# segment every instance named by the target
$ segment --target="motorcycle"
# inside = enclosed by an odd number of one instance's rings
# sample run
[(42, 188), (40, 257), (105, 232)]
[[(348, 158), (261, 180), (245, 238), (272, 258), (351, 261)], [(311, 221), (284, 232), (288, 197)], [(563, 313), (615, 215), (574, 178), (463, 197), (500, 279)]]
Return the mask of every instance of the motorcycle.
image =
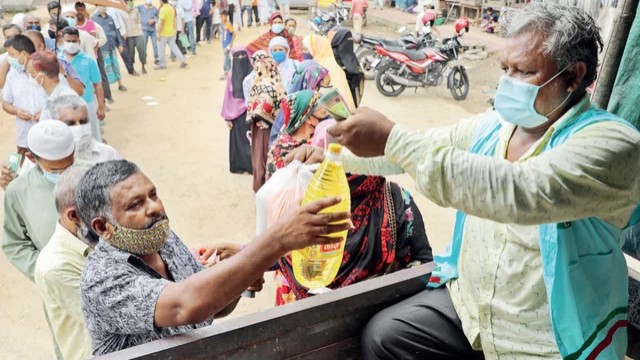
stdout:
[(349, 15), (349, 9), (341, 5), (333, 4), (334, 10), (328, 11), (317, 10), (316, 15), (309, 23), (311, 30), (323, 36), (327, 36), (330, 31), (336, 29), (340, 27), (341, 23), (348, 19)]
[(412, 33), (406, 32), (406, 26), (397, 31), (402, 34), (398, 40), (389, 40), (379, 37), (369, 36), (362, 34), (358, 40), (359, 46), (355, 53), (358, 61), (364, 73), (366, 81), (375, 79), (376, 66), (381, 62), (382, 58), (376, 51), (375, 47), (379, 45), (387, 47), (400, 47), (411, 50), (418, 50), (423, 48), (435, 46), (437, 41), (430, 31), (425, 29), (416, 36)]
[[(376, 81), (377, 88), (383, 95), (393, 97), (400, 95), (408, 87), (414, 88), (436, 86), (442, 83), (445, 76), (445, 72), (449, 67), (449, 63), (458, 59), (459, 50), (463, 48), (458, 39), (465, 32), (463, 31), (453, 37), (443, 40), (441, 47), (437, 48), (431, 47), (418, 50), (410, 50), (399, 47), (385, 47), (377, 44), (376, 50), (379, 55), (386, 58), (377, 68)], [(467, 97), (469, 90), (469, 79), (465, 68), (462, 64), (451, 67), (447, 77), (447, 85), (454, 99), (463, 100)]]

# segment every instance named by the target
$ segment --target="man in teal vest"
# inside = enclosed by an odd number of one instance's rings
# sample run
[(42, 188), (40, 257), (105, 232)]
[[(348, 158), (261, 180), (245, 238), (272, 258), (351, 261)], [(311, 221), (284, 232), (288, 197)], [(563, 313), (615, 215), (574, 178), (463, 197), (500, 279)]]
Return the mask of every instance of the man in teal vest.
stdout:
[[(426, 290), (375, 315), (362, 336), (364, 359), (623, 359), (626, 348), (627, 305), (627, 269), (620, 247), (624, 231), (640, 219), (640, 133), (624, 120), (591, 106), (586, 89), (594, 80), (602, 41), (594, 20), (581, 9), (545, 3), (533, 3), (502, 18), (507, 41), (501, 61), (504, 72), (495, 97), (495, 110), (466, 119), (451, 127), (413, 131), (396, 124), (372, 109), (360, 108), (352, 117), (328, 130), (331, 135), (350, 150), (343, 158), (346, 172), (388, 175), (406, 172), (415, 179), (417, 189), (436, 204), (458, 209), (453, 239), (443, 255), (435, 257), (437, 265)], [(320, 151), (305, 147), (291, 157), (313, 161), (321, 157)]]

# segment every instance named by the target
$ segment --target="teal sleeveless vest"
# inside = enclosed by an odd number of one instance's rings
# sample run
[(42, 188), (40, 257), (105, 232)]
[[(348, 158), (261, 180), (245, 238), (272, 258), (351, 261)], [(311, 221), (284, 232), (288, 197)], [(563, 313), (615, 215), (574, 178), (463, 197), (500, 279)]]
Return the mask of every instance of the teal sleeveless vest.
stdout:
[[(570, 222), (538, 225), (544, 282), (549, 300), (554, 336), (563, 359), (624, 359), (627, 343), (627, 323), (628, 283), (627, 267), (621, 248), (626, 229), (619, 229), (597, 218), (588, 218)], [(461, 247), (466, 214), (459, 211), (456, 216), (453, 239), (443, 254), (435, 256), (436, 265), (429, 282), (429, 287), (438, 287), (458, 277), (457, 265)], [(635, 130), (628, 122), (608, 112), (591, 108), (556, 129), (543, 151), (547, 151), (563, 143), (572, 135), (587, 126), (604, 121), (620, 122)], [(490, 119), (480, 125), (469, 151), (473, 153), (493, 157), (499, 138), (499, 132), (502, 126), (495, 111)], [(640, 222), (640, 206), (631, 217), (630, 225)]]

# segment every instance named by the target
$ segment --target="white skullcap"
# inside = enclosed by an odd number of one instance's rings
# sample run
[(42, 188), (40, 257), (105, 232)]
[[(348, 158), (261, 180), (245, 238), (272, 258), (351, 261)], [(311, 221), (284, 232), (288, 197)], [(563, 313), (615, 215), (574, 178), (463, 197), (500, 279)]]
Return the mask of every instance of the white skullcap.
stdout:
[(279, 36), (275, 36), (270, 42), (268, 48), (269, 51), (271, 51), (273, 47), (278, 46), (282, 46), (286, 48), (288, 50), (290, 49), (287, 40), (283, 37)]
[(69, 156), (74, 152), (75, 146), (73, 135), (71, 131), (67, 125), (60, 121), (40, 121), (29, 129), (27, 142), (29, 150), (39, 157), (46, 160), (55, 161), (63, 159)]
[(24, 13), (16, 13), (13, 17), (11, 23), (12, 24), (22, 26), (23, 24), (24, 19), (25, 15)]
[(74, 5), (69, 5), (67, 6), (62, 7), (60, 14), (61, 15), (68, 13), (72, 13), (77, 14), (77, 12)]

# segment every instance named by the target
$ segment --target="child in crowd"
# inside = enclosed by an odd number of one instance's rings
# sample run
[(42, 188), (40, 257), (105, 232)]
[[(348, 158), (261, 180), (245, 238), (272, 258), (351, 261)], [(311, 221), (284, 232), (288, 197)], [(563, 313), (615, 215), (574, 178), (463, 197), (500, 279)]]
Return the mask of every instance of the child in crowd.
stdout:
[(229, 22), (229, 14), (227, 10), (220, 11), (220, 18), (221, 24), (220, 29), (222, 33), (222, 45), (224, 57), (224, 63), (223, 67), (224, 73), (220, 78), (220, 80), (225, 80), (228, 73), (231, 67), (230, 50), (233, 45), (235, 34), (233, 29), (233, 25)]

